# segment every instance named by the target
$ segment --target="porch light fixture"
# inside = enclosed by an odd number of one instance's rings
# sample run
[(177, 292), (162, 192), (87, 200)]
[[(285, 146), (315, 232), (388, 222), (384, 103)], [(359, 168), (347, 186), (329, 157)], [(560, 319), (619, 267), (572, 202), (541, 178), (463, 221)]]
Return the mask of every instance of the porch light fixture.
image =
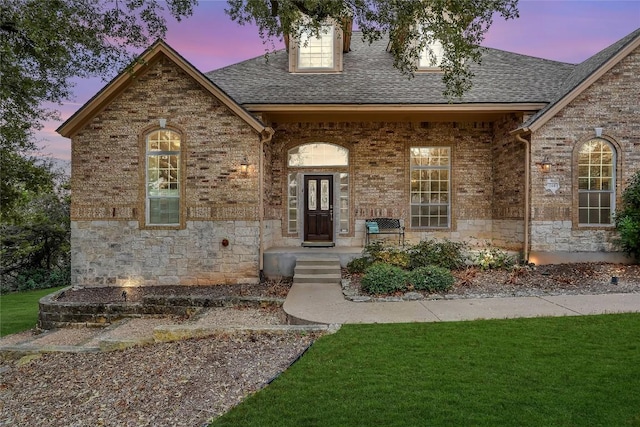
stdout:
[(550, 172), (552, 164), (549, 160), (547, 155), (545, 156), (542, 162), (536, 164), (539, 168), (539, 169), (542, 173), (546, 173)]
[(166, 127), (166, 123), (168, 121), (164, 118), (159, 118), (159, 125), (161, 128), (165, 128)]
[(240, 169), (241, 173), (245, 174), (248, 173), (248, 169), (249, 165), (246, 155), (241, 162), (240, 165)]
[(601, 127), (596, 127), (595, 129), (594, 127), (595, 134), (598, 138), (602, 136), (603, 128)]

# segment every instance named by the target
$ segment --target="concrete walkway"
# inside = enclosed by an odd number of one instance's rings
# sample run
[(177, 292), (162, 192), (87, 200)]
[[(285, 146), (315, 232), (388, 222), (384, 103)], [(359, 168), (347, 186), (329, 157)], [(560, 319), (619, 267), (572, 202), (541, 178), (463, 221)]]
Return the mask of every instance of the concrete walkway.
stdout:
[(459, 321), (485, 319), (498, 319), (528, 317), (569, 316), (632, 312), (640, 312), (640, 293), (593, 295), (572, 295), (529, 297), (407, 301), (397, 302), (354, 302), (346, 300), (339, 285), (333, 284), (294, 283), (285, 301), (283, 308), (288, 315), (302, 323), (344, 324), (349, 323), (385, 323)]

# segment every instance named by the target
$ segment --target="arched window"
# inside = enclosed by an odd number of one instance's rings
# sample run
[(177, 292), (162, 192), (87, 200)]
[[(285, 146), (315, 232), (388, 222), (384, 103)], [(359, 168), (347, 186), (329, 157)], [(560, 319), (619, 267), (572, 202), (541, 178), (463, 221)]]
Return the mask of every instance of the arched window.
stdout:
[(147, 135), (146, 142), (146, 220), (148, 225), (176, 225), (180, 223), (180, 197), (181, 153), (180, 149), (181, 139), (178, 133), (168, 130), (158, 130)]
[(348, 156), (349, 152), (346, 148), (336, 145), (328, 143), (309, 143), (291, 149), (288, 153), (288, 167), (295, 167), (330, 166), (348, 166)]
[(612, 225), (612, 214), (615, 209), (615, 168), (616, 160), (614, 147), (604, 139), (597, 138), (584, 143), (580, 148), (578, 156), (578, 216), (580, 225)]

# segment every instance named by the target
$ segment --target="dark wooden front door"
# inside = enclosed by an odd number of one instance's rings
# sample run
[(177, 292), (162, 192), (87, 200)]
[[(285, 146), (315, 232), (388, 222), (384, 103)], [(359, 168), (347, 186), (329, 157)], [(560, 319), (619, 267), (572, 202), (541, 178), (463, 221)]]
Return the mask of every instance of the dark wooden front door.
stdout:
[(304, 196), (305, 202), (304, 207), (305, 211), (304, 224), (304, 240), (311, 242), (333, 242), (333, 175), (309, 175), (304, 178)]

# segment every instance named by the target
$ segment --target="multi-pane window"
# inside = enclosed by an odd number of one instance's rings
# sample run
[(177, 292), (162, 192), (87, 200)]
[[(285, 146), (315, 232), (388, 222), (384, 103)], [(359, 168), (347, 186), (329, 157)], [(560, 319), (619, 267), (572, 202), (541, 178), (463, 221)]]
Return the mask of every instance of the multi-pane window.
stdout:
[(612, 225), (612, 213), (615, 208), (614, 204), (615, 200), (615, 156), (613, 148), (607, 141), (600, 139), (593, 139), (583, 145), (580, 149), (578, 157), (578, 173), (579, 225)]
[(159, 130), (148, 135), (146, 142), (146, 205), (147, 225), (175, 225), (180, 223), (180, 137), (178, 133), (168, 130)]
[(307, 32), (302, 34), (299, 42), (298, 51), (298, 68), (304, 69), (309, 68), (334, 68), (334, 27), (331, 25), (323, 25), (320, 29), (318, 37)]
[(444, 49), (442, 44), (439, 40), (435, 40), (422, 50), (419, 60), (418, 69), (440, 69), (440, 66), (444, 57)]
[(411, 227), (418, 228), (424, 227), (435, 228), (448, 228), (450, 223), (450, 147), (411, 147), (410, 152), (410, 195)]
[(327, 143), (309, 143), (291, 149), (288, 153), (288, 166), (293, 167), (333, 166), (348, 166), (348, 150), (340, 146)]

